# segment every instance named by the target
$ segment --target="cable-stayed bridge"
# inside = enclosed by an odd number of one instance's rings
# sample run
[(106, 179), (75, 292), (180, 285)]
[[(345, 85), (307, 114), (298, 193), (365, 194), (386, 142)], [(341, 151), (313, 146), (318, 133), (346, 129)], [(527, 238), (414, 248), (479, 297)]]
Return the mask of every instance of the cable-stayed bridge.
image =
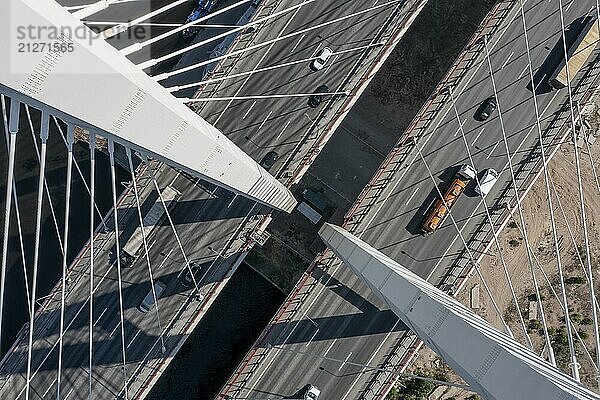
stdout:
[[(457, 294), (477, 271), (482, 258), (489, 254), (496, 256), (503, 279), (487, 285), (511, 285), (512, 281), (533, 280), (532, 275), (505, 278), (500, 260), (505, 250), (494, 239), (512, 218), (527, 237), (527, 222), (520, 219), (520, 203), (536, 179), (546, 182), (546, 165), (561, 145), (576, 154), (572, 139), (585, 133), (578, 122), (586, 107), (593, 106), (598, 90), (598, 48), (594, 43), (592, 54), (579, 72), (569, 75), (569, 86), (559, 90), (550, 89), (547, 80), (555, 65), (565, 58), (565, 46), (580, 31), (586, 17), (598, 18), (597, 2), (539, 2), (501, 1), (493, 8), (455, 63), (346, 215), (344, 228), (424, 279), (450, 293)], [(422, 344), (368, 287), (329, 250), (315, 259), (307, 275), (296, 287), (221, 392), (221, 398), (253, 397), (265, 392), (281, 396), (292, 396), (303, 391), (307, 384), (317, 385), (328, 396), (341, 399), (380, 399), (385, 397), (394, 382), (403, 375)], [(478, 172), (491, 167), (500, 172), (500, 179), (484, 200), (475, 194), (452, 209), (441, 230), (428, 237), (419, 235), (423, 215), (448, 184), (455, 167), (463, 163), (471, 164)], [(584, 225), (585, 207), (576, 209), (578, 224), (566, 222), (580, 239), (582, 268), (588, 271), (584, 233), (594, 228)], [(499, 108), (492, 120), (480, 121), (473, 118), (480, 104), (490, 96), (497, 100)], [(594, 352), (586, 353), (587, 344), (582, 343), (571, 325), (576, 360), (597, 365)], [(574, 182), (582, 194), (582, 202), (596, 198), (598, 189), (594, 181)], [(578, 150), (570, 172), (577, 176), (580, 164), (590, 164), (584, 148)], [(547, 285), (532, 254), (530, 261), (538, 281), (532, 288)], [(554, 287), (558, 306), (566, 309), (559, 278)], [(557, 208), (557, 193), (548, 174), (550, 193), (551, 209)], [(539, 204), (545, 219), (549, 221), (548, 204)], [(520, 328), (513, 334), (527, 344), (521, 332), (527, 329)], [(593, 380), (595, 367), (591, 366), (586, 378)], [(565, 221), (557, 214), (551, 226)], [(585, 311), (593, 317), (596, 307), (591, 306)], [(556, 275), (564, 267), (553, 264)]]
[[(2, 363), (1, 398), (143, 398), (254, 241), (258, 241), (272, 208), (288, 211), (295, 205), (288, 188), (299, 180), (426, 1), (348, 2), (307, 0), (295, 2), (229, 2), (212, 14), (246, 3), (248, 24), (210, 37), (204, 29), (189, 46), (140, 59), (140, 52), (164, 34), (111, 47), (105, 42), (184, 2), (162, 3), (125, 23), (103, 21), (102, 41), (88, 43), (64, 34), (52, 40), (50, 49), (17, 57), (7, 51), (0, 59), (3, 108), (8, 149), (5, 213), (10, 216), (19, 199), (13, 185), (17, 138), (29, 131), (40, 146), (35, 218), (36, 232), (33, 254), (23, 258), (28, 284), (31, 318)], [(572, 58), (567, 47), (588, 19), (599, 17), (598, 1), (550, 2), (500, 1), (349, 212), (344, 228), (447, 291), (457, 292), (491, 246), (510, 213), (518, 217), (533, 271), (535, 267), (520, 203), (535, 178), (543, 175), (552, 201), (551, 183), (545, 163), (570, 134), (575, 144), (581, 110), (594, 101), (598, 85), (598, 49), (595, 41), (579, 72), (567, 71), (565, 89), (549, 89), (550, 59)], [(320, 256), (225, 388), (221, 397), (250, 398), (270, 393), (269, 397), (291, 397), (307, 384), (317, 384), (329, 398), (381, 398), (404, 368), (418, 345), (399, 319), (328, 251)], [(41, 211), (45, 201), (45, 140), (51, 131), (64, 135), (68, 156), (64, 209), (56, 210), (67, 222), (58, 233), (64, 253), (68, 255), (69, 219), (93, 217), (95, 182), (89, 179), (90, 205), (86, 210), (70, 210), (70, 183), (76, 167), (72, 149), (74, 135), (81, 130), (105, 141), (110, 158), (110, 181), (113, 210), (99, 224), (91, 223), (90, 240), (72, 263), (64, 255), (62, 280), (44, 300), (36, 297), (36, 279), (43, 264), (39, 253)], [(435, 236), (418, 236), (416, 197), (441, 195), (438, 178), (450, 166), (467, 162), (479, 171), (491, 167), (501, 172), (499, 181), (485, 198), (473, 196), (454, 209)], [(26, 25), (83, 27), (94, 22), (91, 17), (125, 6), (114, 15), (138, 10), (136, 2), (108, 0), (82, 6), (44, 1), (15, 0), (1, 27), (10, 39), (14, 27)], [(584, 191), (580, 175), (580, 153), (573, 146), (581, 205), (583, 267), (587, 270), (596, 350), (599, 340)], [(119, 151), (132, 181), (117, 200), (115, 160)], [(478, 105), (489, 96), (497, 101), (497, 111), (487, 123), (471, 118)], [(4, 217), (1, 297), (4, 302), (8, 242), (14, 219)], [(332, 58), (322, 71), (313, 74), (308, 66), (323, 47), (333, 48)], [(574, 381), (579, 380), (575, 333), (567, 323)], [(208, 16), (164, 32), (165, 38), (210, 20)], [(268, 173), (257, 164), (270, 150), (278, 153)], [(548, 362), (537, 360), (536, 365), (555, 371), (551, 342), (547, 334)], [(315, 108), (306, 104), (319, 84), (328, 86)], [(568, 301), (561, 279), (559, 301), (569, 322)], [(198, 54), (218, 40), (221, 44), (204, 60)], [(506, 325), (494, 337), (515, 336)], [(94, 159), (96, 140), (90, 140), (90, 159)], [(7, 39), (6, 48), (14, 51), (17, 44)], [(540, 289), (535, 272), (531, 278), (536, 291)], [(482, 366), (483, 376), (495, 359)], [(2, 326), (11, 317), (0, 315)], [(170, 60), (176, 65), (160, 70)]]
[[(2, 90), (9, 149), (9, 181), (14, 180), (12, 167), (18, 158), (16, 138), (32, 134), (39, 149), (40, 178), (45, 176), (45, 142), (50, 134), (61, 133), (68, 150), (66, 208), (53, 210), (53, 219), (91, 218), (96, 183), (85, 176), (91, 196), (88, 211), (70, 210), (70, 181), (80, 169), (72, 152), (74, 136), (82, 132), (109, 152), (113, 210), (98, 224), (91, 222), (90, 240), (72, 262), (63, 256), (63, 277), (45, 298), (32, 297), (42, 264), (39, 249), (42, 212), (36, 209), (37, 228), (31, 265), (26, 265), (29, 304), (36, 317), (24, 327), (2, 363), (2, 398), (143, 398), (255, 240), (261, 240), (259, 226), (274, 207), (289, 212), (295, 203), (287, 187), (298, 181), (422, 7), (425, 1), (391, 1), (368, 5), (309, 1), (297, 2), (226, 2), (211, 14), (211, 22), (226, 11), (245, 6), (247, 24), (210, 36), (207, 16), (134, 43), (114, 43), (114, 39), (185, 2), (157, 4), (145, 14), (137, 2), (101, 1), (88, 5), (17, 1), (5, 16), (6, 38), (13, 38), (16, 26), (66, 27), (111, 26), (90, 42), (64, 35), (52, 39), (52, 51), (34, 52), (16, 60), (7, 52), (2, 59)], [(309, 65), (323, 45), (336, 49), (326, 70), (318, 75), (331, 89), (318, 110), (307, 110), (306, 102), (316, 87)], [(189, 45), (155, 58), (136, 60), (136, 55), (160, 38), (176, 37), (194, 25), (205, 27)], [(115, 164), (118, 159), (132, 177), (124, 193), (117, 199)], [(256, 164), (270, 149), (277, 150), (279, 160), (270, 171), (278, 181)], [(220, 52), (199, 63), (193, 55), (221, 40)], [(69, 223), (56, 232), (64, 253), (68, 254)], [(149, 290), (155, 306), (145, 315), (137, 309)], [(38, 182), (38, 207), (45, 210), (47, 198), (43, 179)], [(146, 213), (162, 209), (162, 223), (150, 223)], [(170, 70), (157, 68), (180, 55), (187, 55)], [(17, 190), (7, 190), (7, 211), (16, 203)], [(6, 218), (4, 251), (13, 222)], [(136, 254), (128, 254), (128, 241), (137, 240)], [(190, 271), (191, 288), (180, 284)], [(177, 92), (199, 89), (192, 98)], [(6, 40), (8, 47), (18, 52), (18, 43)], [(117, 23), (128, 12), (129, 23)], [(205, 120), (193, 115), (190, 108), (199, 112)], [(3, 269), (8, 268), (8, 255), (4, 256)], [(89, 149), (92, 161), (96, 151), (93, 145)], [(166, 284), (163, 293), (156, 284)]]

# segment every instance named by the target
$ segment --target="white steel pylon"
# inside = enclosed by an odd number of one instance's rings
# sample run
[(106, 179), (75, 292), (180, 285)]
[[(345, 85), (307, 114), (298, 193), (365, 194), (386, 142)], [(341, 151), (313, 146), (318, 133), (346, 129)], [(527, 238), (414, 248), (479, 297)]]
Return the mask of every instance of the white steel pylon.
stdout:
[(369, 286), (372, 291), (389, 306), (391, 310), (474, 389), (487, 400), (525, 399), (534, 400), (600, 399), (598, 395), (584, 387), (569, 376), (561, 372), (536, 354), (499, 331), (463, 305), (366, 243), (339, 227), (325, 224), (318, 233), (330, 249)]
[(269, 174), (217, 129), (192, 111), (95, 33), (53, 0), (11, 0), (0, 14), (0, 90), (10, 97), (113, 140), (129, 148), (149, 155), (196, 176), (267, 205), (289, 212), (295, 207), (296, 202), (289, 190)]

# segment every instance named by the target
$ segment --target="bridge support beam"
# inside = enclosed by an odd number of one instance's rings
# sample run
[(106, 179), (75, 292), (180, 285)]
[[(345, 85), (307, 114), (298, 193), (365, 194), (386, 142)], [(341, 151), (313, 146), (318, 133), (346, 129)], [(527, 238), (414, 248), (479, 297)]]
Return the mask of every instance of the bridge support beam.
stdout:
[(0, 55), (0, 91), (10, 97), (61, 118), (65, 121), (97, 133), (122, 145), (165, 162), (188, 173), (274, 208), (289, 212), (295, 207), (296, 201), (288, 189), (262, 168), (216, 128), (198, 116), (98, 35), (53, 0), (9, 0), (0, 17), (0, 36), (4, 45)]
[(370, 287), (373, 292), (389, 306), (391, 310), (476, 391), (488, 400), (527, 399), (531, 400), (566, 399), (600, 399), (598, 395), (584, 387), (569, 376), (561, 372), (536, 354), (501, 332), (463, 305), (366, 243), (339, 227), (326, 223), (318, 233), (331, 250)]

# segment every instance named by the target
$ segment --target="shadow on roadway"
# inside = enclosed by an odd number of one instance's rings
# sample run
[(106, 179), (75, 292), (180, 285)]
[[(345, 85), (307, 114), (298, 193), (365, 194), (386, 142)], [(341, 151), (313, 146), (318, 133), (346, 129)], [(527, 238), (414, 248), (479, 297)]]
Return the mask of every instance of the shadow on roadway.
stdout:
[[(549, 78), (560, 65), (564, 58), (564, 44), (562, 34), (540, 67), (534, 75), (534, 82), (537, 94), (549, 93), (554, 90), (549, 83)], [(587, 21), (586, 17), (580, 17), (573, 21), (573, 23), (566, 27), (565, 34), (565, 39), (567, 46), (567, 50), (571, 47)], [(532, 86), (530, 81), (526, 86), (529, 91), (532, 91)]]
[[(100, 338), (94, 341), (94, 365), (114, 365), (122, 362), (118, 309), (118, 292), (114, 290), (94, 296), (95, 337)], [(142, 361), (150, 349), (150, 343), (154, 343), (159, 338), (143, 331), (143, 325), (156, 324), (155, 308), (145, 314), (137, 309), (151, 289), (150, 279), (138, 283), (125, 283), (122, 293), (124, 310), (136, 309), (125, 313), (127, 317), (124, 322), (126, 343), (135, 339), (136, 344), (145, 343), (145, 345), (127, 347), (127, 363)], [(88, 363), (88, 347), (89, 305), (88, 300), (66, 305), (65, 310), (65, 326), (70, 333), (68, 343), (63, 345), (63, 368), (87, 367)], [(57, 366), (57, 357), (58, 345), (53, 349), (59, 330), (60, 305), (36, 318), (36, 331), (44, 332), (36, 338), (36, 348), (33, 352), (33, 370), (54, 370)], [(199, 300), (191, 295), (190, 289), (184, 286), (181, 281), (183, 275), (180, 270), (169, 274), (154, 276), (155, 282), (159, 280), (167, 284), (167, 288), (161, 299), (180, 295), (182, 303), (187, 297), (191, 303)], [(13, 353), (12, 358), (20, 361), (13, 373), (26, 373), (26, 363), (22, 361), (27, 359), (27, 348), (19, 348)], [(197, 273), (198, 284), (206, 285), (215, 281), (210, 272), (201, 280), (213, 260), (208, 260), (201, 264), (201, 272)], [(173, 348), (180, 341), (181, 335), (172, 335), (164, 338), (167, 348)], [(113, 264), (104, 282), (116, 279), (116, 269)], [(47, 318), (53, 322), (46, 327), (41, 326)], [(147, 268), (144, 262), (133, 268)], [(77, 334), (85, 340), (77, 344)], [(2, 369), (0, 376), (7, 376), (7, 371)], [(48, 359), (40, 366), (41, 361), (50, 353)], [(160, 350), (154, 356), (160, 358)], [(160, 308), (163, 320), (166, 317)], [(103, 283), (99, 290), (107, 284)]]

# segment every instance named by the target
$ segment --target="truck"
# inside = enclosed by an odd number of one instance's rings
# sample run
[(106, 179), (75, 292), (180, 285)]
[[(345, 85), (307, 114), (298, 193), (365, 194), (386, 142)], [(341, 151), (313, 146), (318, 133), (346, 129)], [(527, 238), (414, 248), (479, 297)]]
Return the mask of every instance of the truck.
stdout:
[[(123, 267), (128, 267), (132, 265), (143, 243), (142, 227), (138, 225), (121, 250), (121, 263)], [(162, 203), (159, 195), (148, 211), (142, 218), (142, 222), (144, 227), (144, 233), (147, 239), (155, 227), (160, 224), (165, 214), (165, 208)], [(171, 206), (181, 194), (181, 193), (171, 186), (167, 186), (160, 192), (167, 208)]]
[(473, 167), (467, 164), (463, 164), (459, 168), (452, 181), (444, 193), (442, 198), (438, 198), (427, 212), (421, 228), (422, 234), (427, 235), (433, 233), (442, 225), (450, 210), (458, 198), (464, 191), (470, 181), (475, 178), (476, 172)]
[(585, 64), (596, 47), (599, 41), (599, 31), (598, 22), (595, 16), (588, 16), (583, 21), (583, 28), (572, 43), (567, 50), (567, 60), (563, 59), (562, 60), (549, 78), (550, 85), (555, 89), (562, 89), (568, 85), (567, 74), (567, 67), (568, 65), (569, 80), (573, 79)]

